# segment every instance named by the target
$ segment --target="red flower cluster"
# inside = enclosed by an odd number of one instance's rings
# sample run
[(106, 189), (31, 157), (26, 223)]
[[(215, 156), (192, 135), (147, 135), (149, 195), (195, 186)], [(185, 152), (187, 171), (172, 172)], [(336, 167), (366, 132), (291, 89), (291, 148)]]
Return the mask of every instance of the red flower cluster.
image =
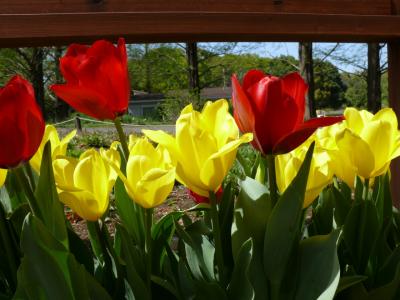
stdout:
[(262, 71), (256, 70), (251, 70), (244, 75), (242, 86), (235, 75), (232, 76), (232, 86), (233, 90), (232, 99), (234, 110), (234, 117), (238, 126), (242, 132), (252, 132), (254, 136), (253, 146), (264, 154), (277, 154), (290, 152), (301, 144), (319, 127), (327, 126), (342, 121), (344, 117), (329, 117), (310, 119), (304, 123), (305, 103), (305, 94), (308, 88), (301, 76), (297, 73), (292, 73), (287, 75), (282, 78), (266, 75)]

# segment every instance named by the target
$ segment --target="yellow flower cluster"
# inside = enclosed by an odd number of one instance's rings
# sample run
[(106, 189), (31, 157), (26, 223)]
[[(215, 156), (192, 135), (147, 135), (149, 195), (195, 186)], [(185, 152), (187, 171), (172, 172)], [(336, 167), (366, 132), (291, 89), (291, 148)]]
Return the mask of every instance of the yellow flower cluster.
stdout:
[[(143, 131), (147, 137), (139, 138), (132, 135), (129, 138), (129, 155), (127, 161), (125, 173), (120, 170), (121, 158), (118, 150), (119, 142), (114, 142), (108, 150), (102, 149), (98, 151), (94, 149), (87, 150), (77, 159), (66, 156), (67, 144), (75, 136), (75, 130), (60, 141), (56, 129), (52, 126), (47, 126), (44, 137), (38, 151), (29, 163), (38, 174), (44, 147), (47, 141), (51, 141), (54, 176), (60, 200), (69, 207), (81, 217), (90, 221), (94, 221), (102, 217), (109, 207), (109, 197), (116, 180), (120, 177), (130, 198), (145, 208), (153, 208), (163, 203), (172, 190), (176, 179), (200, 195), (208, 196), (209, 192), (217, 192), (234, 161), (238, 147), (243, 143), (251, 141), (253, 135), (247, 134), (240, 137), (238, 128), (233, 118), (229, 113), (229, 108), (227, 100), (219, 100), (213, 103), (208, 101), (202, 112), (195, 111), (191, 105), (184, 108), (176, 123), (176, 138), (162, 131)], [(0, 172), (0, 181), (7, 173)], [(157, 143), (157, 147), (153, 146), (149, 139)]]
[(327, 184), (332, 182), (334, 174), (351, 188), (354, 188), (356, 176), (366, 179), (372, 179), (387, 172), (392, 159), (400, 156), (400, 134), (396, 116), (392, 109), (388, 108), (383, 109), (374, 115), (364, 110), (360, 111), (354, 108), (347, 108), (344, 113), (345, 119), (342, 123), (320, 129), (298, 148), (287, 154), (277, 156), (275, 161), (277, 172), (277, 183), (280, 193), (284, 191), (292, 181), (305, 157), (305, 153), (312, 141), (316, 141), (316, 145), (307, 184), (304, 207), (309, 206)]

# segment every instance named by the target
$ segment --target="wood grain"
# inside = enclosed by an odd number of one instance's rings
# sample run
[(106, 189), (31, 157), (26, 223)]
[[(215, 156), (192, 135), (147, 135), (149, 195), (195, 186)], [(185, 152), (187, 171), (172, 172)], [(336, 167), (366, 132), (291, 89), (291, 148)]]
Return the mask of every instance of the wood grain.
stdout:
[(4, 15), (0, 17), (0, 47), (54, 45), (67, 44), (73, 42), (89, 42), (101, 38), (115, 39), (120, 36), (125, 37), (128, 42), (222, 41), (355, 41), (359, 42), (372, 41), (385, 41), (400, 38), (400, 25), (400, 16), (362, 16), (340, 15), (286, 14), (252, 13), (82, 13), (80, 14)]
[(387, 15), (391, 13), (391, 0), (281, 0), (277, 1), (271, 0), (66, 0), (0, 0), (0, 13), (5, 14), (57, 13), (101, 12), (148, 12), (163, 11), (218, 12), (266, 12), (271, 13), (275, 12), (296, 13), (315, 13), (377, 15)]

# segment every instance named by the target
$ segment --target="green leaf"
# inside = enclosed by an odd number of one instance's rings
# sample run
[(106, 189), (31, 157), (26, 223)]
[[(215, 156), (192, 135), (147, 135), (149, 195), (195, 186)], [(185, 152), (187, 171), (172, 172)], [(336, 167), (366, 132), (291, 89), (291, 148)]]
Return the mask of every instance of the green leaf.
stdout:
[(25, 220), (22, 234), (21, 245), (24, 252), (24, 257), (18, 272), (18, 287), (15, 299), (103, 299), (107, 300), (111, 299), (102, 286), (97, 283), (85, 269), (84, 267), (77, 262), (72, 254), (68, 252), (64, 245), (53, 237), (51, 233), (39, 219), (29, 213)]
[(79, 263), (85, 266), (86, 270), (91, 274), (93, 274), (94, 270), (94, 262), (93, 257), (90, 251), (86, 245), (80, 238), (73, 230), (68, 228), (67, 230), (68, 234), (69, 243), (71, 252)]
[(383, 176), (376, 178), (378, 189), (377, 195), (375, 201), (376, 208), (377, 208), (379, 223), (383, 226), (392, 220), (392, 208), (393, 204), (391, 196), (389, 175), (388, 173)]
[(347, 276), (341, 277), (339, 283), (336, 293), (340, 293), (340, 292), (345, 290), (355, 285), (364, 281), (369, 277), (366, 276), (355, 275), (353, 276)]
[(333, 194), (334, 204), (335, 207), (334, 214), (335, 221), (338, 227), (342, 226), (345, 222), (347, 216), (351, 208), (353, 201), (351, 198), (351, 193), (349, 196), (348, 191), (349, 189), (345, 183), (341, 183), (341, 190), (338, 190), (336, 187), (332, 186), (330, 188)]
[(302, 210), (307, 181), (313, 152), (315, 143), (312, 143), (306, 154), (305, 159), (296, 176), (277, 202), (270, 215), (265, 234), (264, 247), (264, 265), (265, 273), (275, 290), (273, 293), (277, 295), (282, 280), (285, 275), (288, 262), (292, 254), (300, 239), (300, 232), (302, 217)]
[(375, 246), (376, 241), (379, 235), (380, 229), (376, 208), (372, 202), (368, 200), (359, 202), (354, 205), (353, 206), (350, 211), (343, 227), (343, 238), (348, 250), (351, 255), (352, 262), (358, 274), (363, 275), (365, 273), (369, 258)]
[(334, 203), (334, 197), (332, 189), (328, 188), (323, 190), (318, 199), (316, 207), (313, 209), (312, 218), (312, 222), (309, 227), (309, 233), (313, 235), (317, 235), (317, 234), (321, 235), (328, 234), (333, 230), (333, 225)]
[(271, 212), (271, 202), (267, 188), (262, 184), (251, 178), (247, 177), (240, 183), (241, 189), (236, 201), (234, 209), (234, 221), (232, 225), (232, 246), (233, 256), (237, 257), (242, 245), (251, 237), (256, 248), (262, 248), (264, 240), (265, 232), (268, 219)]
[(152, 236), (152, 262), (153, 274), (160, 274), (162, 269), (163, 264), (166, 253), (166, 247), (169, 247), (172, 238), (175, 231), (175, 222), (179, 220), (184, 213), (182, 212), (171, 212), (162, 218), (155, 224), (153, 225), (151, 234)]
[(178, 223), (175, 223), (176, 229), (179, 236), (184, 242), (184, 247), (186, 255), (187, 262), (190, 269), (195, 279), (202, 280), (211, 281), (215, 280), (214, 267), (214, 258), (215, 248), (206, 237), (202, 235), (195, 232), (188, 232), (181, 227)]
[(135, 242), (135, 244), (144, 247), (144, 232), (143, 209), (130, 198), (125, 189), (123, 182), (118, 178), (116, 182), (114, 190), (115, 192), (115, 203), (118, 213), (123, 225), (124, 225), (128, 232), (133, 238)]
[(148, 290), (144, 280), (145, 276), (144, 256), (133, 242), (132, 238), (124, 227), (120, 225), (116, 225), (115, 246), (117, 254), (122, 260), (125, 265), (126, 272), (127, 276), (127, 280), (136, 299), (144, 299), (142, 300), (150, 299), (150, 294)]
[(48, 141), (44, 148), (40, 171), (40, 175), (37, 187), (35, 192), (36, 204), (40, 210), (41, 220), (57, 240), (61, 242), (68, 249), (68, 238), (63, 207), (59, 200), (54, 178), (53, 172), (50, 141)]
[(340, 274), (340, 268), (337, 256), (337, 250), (336, 245), (340, 230), (337, 230), (328, 235), (321, 235), (308, 238), (300, 242), (299, 251), (299, 262), (298, 281), (295, 298), (299, 300), (306, 299), (333, 299), (339, 282)]
[(251, 239), (250, 239), (244, 243), (239, 251), (238, 255), (235, 259), (235, 267), (232, 274), (232, 278), (230, 283), (228, 287), (228, 298), (234, 300), (241, 300), (254, 299), (254, 290), (250, 281), (249, 272), (251, 259), (252, 259), (253, 248), (253, 244)]
[(27, 203), (26, 197), (24, 193), (18, 184), (16, 176), (13, 172), (7, 172), (6, 182), (0, 189), (0, 202), (3, 206), (5, 210), (7, 215), (11, 214), (20, 206)]

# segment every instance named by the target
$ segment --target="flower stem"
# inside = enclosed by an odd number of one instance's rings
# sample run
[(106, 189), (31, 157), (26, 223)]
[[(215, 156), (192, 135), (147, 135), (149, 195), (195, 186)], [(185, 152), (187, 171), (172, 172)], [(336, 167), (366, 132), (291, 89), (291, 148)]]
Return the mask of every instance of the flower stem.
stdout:
[(274, 207), (278, 200), (278, 196), (276, 179), (275, 162), (275, 155), (268, 155), (266, 156), (268, 167), (268, 173), (269, 189), (273, 208)]
[(147, 208), (149, 209), (145, 209), (144, 218), (145, 216), (145, 240), (146, 262), (146, 267), (147, 283), (148, 291), (150, 295), (150, 300), (151, 298), (151, 285), (152, 263), (152, 241), (151, 232), (153, 220), (153, 209), (151, 208)]
[(369, 178), (367, 178), (366, 180), (365, 178), (364, 185), (363, 196), (363, 200), (367, 200), (368, 199), (369, 187)]
[(224, 261), (222, 249), (221, 233), (218, 212), (218, 210), (216, 202), (216, 196), (214, 192), (209, 192), (209, 196), (211, 208), (210, 210), (211, 214), (212, 226), (214, 240), (215, 248), (216, 261), (218, 270), (219, 280), (224, 286), (225, 284), (224, 265)]
[(123, 151), (126, 161), (128, 160), (129, 156), (129, 148), (128, 146), (126, 137), (122, 127), (121, 122), (119, 117), (117, 117), (114, 119), (114, 123), (119, 136), (119, 137)]
[(40, 209), (38, 205), (33, 191), (28, 179), (27, 178), (25, 173), (22, 168), (23, 167), (19, 167), (14, 169), (13, 170), (17, 178), (17, 181), (21, 188), (25, 193), (27, 197), (29, 205), (33, 214), (34, 215), (38, 217), (42, 220), (43, 220), (42, 216), (41, 215)]

